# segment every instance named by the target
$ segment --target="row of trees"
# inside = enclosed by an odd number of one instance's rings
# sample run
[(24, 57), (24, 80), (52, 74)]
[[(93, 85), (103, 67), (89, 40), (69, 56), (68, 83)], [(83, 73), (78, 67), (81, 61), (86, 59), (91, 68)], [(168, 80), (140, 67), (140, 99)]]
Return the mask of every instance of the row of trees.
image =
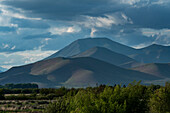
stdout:
[(78, 92), (77, 92), (73, 90), (68, 92), (65, 96), (58, 98), (58, 100), (56, 103), (52, 103), (46, 108), (45, 112), (48, 113), (146, 113), (170, 113), (170, 83), (166, 83), (165, 87), (155, 86), (156, 85), (146, 86), (140, 85), (140, 82), (136, 83), (133, 83), (128, 85), (128, 87), (120, 87), (120, 85), (118, 85), (114, 87), (105, 86), (101, 86), (94, 88), (79, 89)]
[[(77, 89), (67, 89), (63, 87), (62, 87), (58, 89), (51, 88), (47, 88), (35, 89), (36, 88), (29, 89), (31, 88), (27, 89), (8, 89), (4, 88), (0, 89), (0, 100), (53, 100), (54, 98), (61, 97), (65, 95), (71, 90), (79, 90)], [(8, 96), (5, 96), (5, 94), (8, 94)]]
[(6, 84), (3, 86), (4, 85), (0, 85), (0, 88), (13, 89), (23, 89), (34, 88), (38, 88), (38, 86), (39, 85), (30, 83), (26, 83), (24, 84)]

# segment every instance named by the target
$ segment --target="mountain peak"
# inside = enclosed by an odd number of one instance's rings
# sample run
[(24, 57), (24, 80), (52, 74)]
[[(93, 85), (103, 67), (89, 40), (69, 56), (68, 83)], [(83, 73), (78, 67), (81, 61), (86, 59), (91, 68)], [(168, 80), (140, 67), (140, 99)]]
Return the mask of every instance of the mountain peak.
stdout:
[(86, 38), (79, 39), (76, 41), (87, 40), (93, 40), (91, 39), (96, 40), (111, 40), (111, 39), (104, 37), (97, 37), (91, 38), (93, 37), (90, 37)]
[(165, 46), (157, 44), (154, 44), (150, 45), (150, 47), (165, 47)]
[(166, 46), (157, 44), (153, 44), (147, 47), (144, 48), (150, 48), (155, 49), (166, 48), (170, 46)]
[(115, 52), (126, 55), (130, 55), (128, 54), (133, 53), (137, 51), (135, 49), (119, 43), (111, 40), (112, 39), (110, 39), (103, 37), (99, 37), (97, 38), (89, 38), (79, 39), (70, 44), (61, 50), (49, 57), (47, 59), (58, 57), (71, 57), (75, 55), (85, 51), (89, 49), (97, 46), (98, 47), (103, 47)]

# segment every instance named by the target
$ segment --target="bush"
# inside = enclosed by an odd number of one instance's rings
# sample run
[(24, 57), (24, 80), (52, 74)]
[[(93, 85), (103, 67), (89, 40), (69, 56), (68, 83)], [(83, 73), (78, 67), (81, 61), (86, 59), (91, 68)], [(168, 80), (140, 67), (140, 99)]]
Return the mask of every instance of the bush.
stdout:
[(170, 83), (166, 83), (165, 87), (161, 87), (161, 88), (156, 90), (154, 94), (153, 93), (150, 99), (149, 108), (150, 106), (150, 112), (155, 113), (170, 113)]

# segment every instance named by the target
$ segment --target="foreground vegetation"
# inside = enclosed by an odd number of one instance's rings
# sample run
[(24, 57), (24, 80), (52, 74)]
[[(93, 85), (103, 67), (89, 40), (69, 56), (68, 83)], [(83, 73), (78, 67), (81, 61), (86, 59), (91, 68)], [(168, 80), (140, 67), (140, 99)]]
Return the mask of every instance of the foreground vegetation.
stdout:
[[(73, 89), (67, 89), (63, 87), (59, 89), (1, 89), (0, 91), (1, 99), (0, 103), (1, 107), (1, 111), (5, 111), (5, 106), (7, 111), (9, 111), (11, 107), (16, 109), (11, 111), (39, 112), (52, 113), (170, 113), (170, 83), (166, 83), (166, 86), (153, 85), (147, 86), (141, 85), (139, 81), (138, 83), (135, 82), (128, 85), (127, 87), (118, 85), (113, 86), (109, 86), (101, 85), (96, 87), (92, 87), (76, 89), (72, 88)], [(14, 95), (14, 91), (15, 92), (21, 92)], [(12, 92), (13, 94), (8, 94)]]
[(139, 84), (141, 83), (133, 83), (128, 85), (128, 87), (120, 87), (120, 85), (117, 85), (113, 87), (105, 86), (101, 86), (93, 88), (90, 87), (85, 89), (81, 89), (80, 88), (78, 92), (71, 91), (67, 93), (64, 97), (58, 98), (58, 100), (56, 103), (52, 103), (46, 108), (45, 112), (48, 113), (146, 113), (170, 113), (170, 83), (166, 83), (165, 87), (161, 87), (157, 85), (145, 86)]

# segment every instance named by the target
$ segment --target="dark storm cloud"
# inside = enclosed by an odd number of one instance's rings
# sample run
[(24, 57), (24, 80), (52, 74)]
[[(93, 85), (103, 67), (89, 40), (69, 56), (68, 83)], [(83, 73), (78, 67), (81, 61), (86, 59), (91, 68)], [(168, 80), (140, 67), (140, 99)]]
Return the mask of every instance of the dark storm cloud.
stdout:
[(37, 20), (32, 20), (24, 19), (12, 18), (11, 21), (13, 24), (17, 24), (19, 26), (17, 27), (24, 28), (35, 28), (46, 29), (50, 27), (48, 24), (43, 21)]
[(58, 20), (69, 20), (77, 17), (78, 16), (83, 15), (100, 16), (106, 13), (111, 13), (122, 10), (124, 7), (124, 5), (120, 5), (120, 3), (116, 0), (10, 0), (2, 2), (5, 4), (18, 8), (20, 8), (26, 11), (30, 11), (32, 12), (27, 14), (30, 16), (35, 16), (43, 18)]
[(138, 8), (137, 7), (135, 8), (130, 8), (126, 10), (125, 9), (125, 14), (132, 19), (133, 23), (133, 24), (135, 27), (146, 28), (161, 29), (166, 28), (170, 28), (170, 4), (164, 5), (160, 5), (156, 4), (158, 5), (151, 5)]
[(32, 17), (38, 17), (47, 19), (58, 20), (65, 20), (69, 21), (74, 19), (75, 21), (81, 19), (79, 18), (81, 15), (96, 16), (104, 16), (105, 14), (117, 12), (122, 12), (126, 14), (133, 22), (133, 27), (142, 28), (151, 28), (155, 29), (170, 28), (170, 2), (158, 0), (135, 0), (131, 1), (117, 0), (6, 0), (8, 1), (3, 1), (3, 4), (9, 5), (14, 7), (23, 9), (24, 11), (28, 11), (25, 15)]

